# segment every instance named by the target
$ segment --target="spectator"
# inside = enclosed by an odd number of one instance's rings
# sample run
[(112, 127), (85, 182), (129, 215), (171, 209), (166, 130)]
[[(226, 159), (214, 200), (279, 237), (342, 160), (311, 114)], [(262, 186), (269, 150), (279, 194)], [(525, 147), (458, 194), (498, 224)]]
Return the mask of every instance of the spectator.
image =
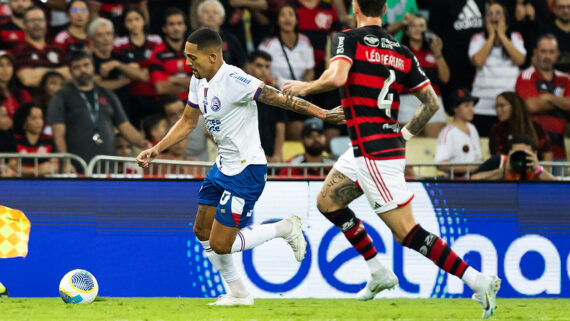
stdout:
[[(29, 102), (21, 105), (16, 112), (14, 116), (14, 132), (15, 144), (17, 153), (26, 155), (29, 154), (51, 154), (54, 150), (54, 144), (53, 137), (43, 133), (44, 125), (44, 115), (42, 109), (36, 104)], [(45, 176), (58, 172), (58, 164), (56, 160), (51, 160), (48, 158), (39, 158), (37, 161), (37, 167), (34, 159), (22, 159), (21, 176)], [(16, 172), (18, 167), (16, 160), (11, 160), (10, 165)]]
[(513, 89), (519, 72), (518, 66), (522, 65), (525, 60), (526, 51), (522, 37), (519, 32), (510, 32), (508, 21), (504, 7), (498, 3), (494, 3), (487, 8), (485, 24), (486, 32), (474, 35), (469, 46), (469, 56), (478, 70), (473, 85), (473, 94), (481, 98), (475, 109), (475, 117), (473, 121), (482, 137), (488, 137), (490, 128), (497, 120), (494, 109), (495, 98), (499, 93)]
[[(201, 126), (197, 126), (188, 136), (188, 142), (186, 150), (186, 155), (200, 161), (209, 161), (207, 139), (209, 135), (206, 130), (203, 115), (199, 116), (198, 124), (202, 124)], [(171, 128), (182, 116), (186, 104), (175, 96), (169, 95), (164, 98), (163, 103), (164, 113), (166, 116), (168, 124), (168, 128)]]
[(523, 135), (527, 135), (532, 138), (534, 144), (538, 149), (538, 156), (540, 160), (550, 161), (554, 158), (551, 150), (550, 139), (542, 128), (537, 122), (533, 121), (524, 101), (516, 92), (503, 92), (497, 96), (495, 108), (499, 122), (494, 124), (491, 129), (489, 139), (489, 146), (491, 155), (500, 154), (507, 154), (511, 148), (513, 137), (518, 137)]
[(91, 14), (93, 19), (100, 17), (106, 18), (112, 22), (116, 31), (122, 35), (123, 33), (123, 16), (130, 8), (139, 8), (147, 21), (150, 20), (148, 8), (148, 0), (89, 0)]
[[(549, 136), (552, 147), (553, 157), (555, 161), (566, 161), (566, 152), (564, 142), (565, 129), (567, 122), (567, 112), (570, 111), (570, 80), (567, 74), (554, 69), (554, 65), (559, 55), (557, 40), (552, 34), (547, 34), (542, 36), (538, 39), (537, 46), (534, 51), (535, 61), (535, 66), (524, 70), (519, 76), (516, 83), (516, 92), (525, 100), (528, 110), (547, 133)], [(560, 169), (554, 168), (552, 173), (559, 175), (563, 174)]]
[[(0, 105), (0, 153), (15, 153), (16, 151), (12, 129), (12, 121), (7, 115), (4, 107)], [(10, 160), (3, 164), (0, 161), (0, 177), (13, 177), (17, 176), (17, 172), (12, 169), (13, 164), (9, 164)]]
[(54, 44), (66, 52), (84, 50), (89, 44), (89, 39), (87, 36), (87, 26), (89, 22), (89, 12), (87, 0), (73, 0), (69, 2), (68, 1), (66, 9), (68, 18), (70, 23), (68, 28), (58, 33), (54, 40)]
[(158, 95), (176, 95), (182, 100), (186, 101), (188, 97), (188, 92), (192, 69), (186, 65), (185, 60), (184, 47), (185, 41), (184, 37), (187, 29), (185, 21), (185, 15), (181, 10), (174, 8), (166, 9), (164, 20), (163, 31), (165, 35), (164, 42), (156, 47), (151, 54), (149, 72), (150, 70), (150, 78)]
[(37, 105), (41, 108), (45, 116), (47, 113), (47, 108), (52, 97), (56, 92), (62, 88), (65, 82), (63, 76), (59, 73), (55, 71), (52, 71), (45, 73), (41, 80), (38, 90), (39, 91), (37, 96), (34, 100)]
[[(156, 34), (160, 34), (163, 30), (166, 15), (167, 11), (173, 8), (178, 8), (181, 12), (186, 13), (190, 13), (190, 5), (195, 1), (199, 3), (201, 0), (191, 0), (187, 1), (173, 0), (153, 0), (148, 2), (149, 13), (150, 17), (148, 20), (150, 24), (150, 32)], [(196, 18), (195, 14), (194, 16), (190, 16), (190, 20)], [(191, 23), (197, 23), (197, 19)]]
[(417, 7), (416, 0), (386, 0), (387, 9), (386, 13), (383, 17), (382, 25), (386, 25), (386, 29), (390, 34), (394, 35), (397, 40), (400, 41), (403, 35), (402, 31), (406, 28), (413, 19), (413, 15), (418, 13), (418, 9)]
[[(268, 53), (271, 55), (271, 71), (273, 76), (278, 79), (274, 85), (280, 89), (284, 81), (291, 80), (295, 80), (310, 81), (314, 79), (314, 71), (315, 63), (313, 53), (313, 48), (308, 37), (298, 31), (298, 15), (294, 8), (290, 5), (285, 5), (279, 10), (278, 17), (274, 28), (275, 36), (263, 42), (259, 47), (259, 49)], [(287, 112), (287, 137), (292, 140), (299, 140), (306, 116), (293, 112)]]
[(24, 25), (26, 34), (26, 38), (24, 42), (15, 47), (13, 51), (18, 53), (16, 61), (17, 77), (24, 86), (29, 87), (38, 87), (39, 84), (44, 74), (49, 71), (56, 71), (63, 75), (66, 79), (70, 79), (69, 69), (65, 64), (67, 58), (65, 52), (58, 47), (51, 44), (46, 41), (46, 33), (47, 29), (45, 15), (41, 8), (37, 7), (33, 7), (28, 9), (24, 15)]
[(0, 51), (0, 106), (5, 107), (7, 116), (11, 119), (19, 105), (23, 103), (31, 100), (31, 96), (27, 91), (20, 87), (17, 80), (14, 76), (14, 60), (13, 56), (5, 51)]
[[(132, 144), (128, 141), (121, 135), (117, 134), (115, 137), (115, 152), (116, 156), (125, 157), (133, 157), (132, 152)], [(132, 162), (118, 162), (116, 173), (121, 174), (142, 174), (142, 169)]]
[(233, 34), (222, 29), (219, 28), (224, 23), (225, 11), (223, 5), (217, 0), (203, 0), (198, 6), (197, 10), (199, 23), (200, 27), (203, 27), (211, 29), (219, 33), (221, 38), (222, 38), (223, 58), (226, 63), (242, 68), (246, 60), (246, 56), (242, 46), (237, 38)]
[(129, 142), (140, 148), (146, 148), (150, 145), (128, 121), (120, 102), (114, 93), (93, 83), (95, 75), (92, 57), (85, 52), (71, 52), (70, 67), (73, 78), (73, 83), (68, 84), (61, 90), (56, 92), (49, 104), (48, 113), (48, 120), (53, 129), (55, 144), (59, 153), (74, 153), (88, 162), (96, 155), (114, 155), (115, 150), (114, 133), (114, 125)]
[(141, 9), (137, 8), (133, 8), (126, 11), (124, 23), (128, 35), (115, 40), (114, 47), (114, 51), (127, 56), (133, 61), (137, 63), (145, 74), (146, 81), (133, 81), (129, 86), (128, 91), (133, 108), (126, 112), (130, 113), (129, 117), (135, 126), (139, 128), (140, 122), (146, 116), (161, 112), (159, 102), (159, 98), (152, 84), (148, 79), (151, 52), (163, 42), (159, 35), (152, 34), (148, 34), (148, 24)]
[(268, 9), (268, 0), (220, 0), (225, 10), (225, 21), (222, 28), (237, 37), (245, 52), (250, 52), (254, 50), (255, 46), (253, 42), (253, 36), (251, 33), (251, 12), (256, 10), (260, 11), (264, 11)]
[(0, 25), (0, 50), (10, 50), (18, 44), (25, 42), (24, 22), (23, 18), (25, 13), (28, 8), (32, 7), (33, 3), (32, 0), (9, 0), (8, 3), (12, 14), (10, 19), (1, 24)]
[(155, 115), (150, 115), (144, 118), (142, 122), (142, 127), (145, 138), (148, 141), (154, 146), (163, 138), (167, 131), (167, 121), (162, 114), (153, 114)]
[[(450, 102), (447, 106), (446, 111), (453, 119), (452, 123), (446, 126), (439, 135), (436, 147), (435, 156), (435, 161), (440, 162), (459, 163), (476, 162), (482, 160), (482, 155), (478, 132), (476, 128), (471, 122), (474, 115), (474, 105), (478, 102), (479, 98), (471, 96), (469, 89), (458, 89), (451, 94), (448, 101)], [(440, 166), (438, 169), (450, 174), (452, 167), (454, 176), (461, 176), (467, 173), (468, 169), (472, 173), (478, 166), (460, 166), (459, 166)]]
[(114, 43), (114, 28), (112, 22), (104, 18), (97, 18), (89, 25), (88, 32), (91, 42), (91, 47), (94, 59), (95, 77), (95, 82), (100, 86), (109, 90), (113, 90), (120, 100), (122, 105), (133, 124), (137, 125), (132, 117), (137, 106), (131, 106), (128, 89), (128, 85), (133, 81), (148, 81), (148, 74), (141, 69), (138, 64), (131, 59), (126, 55), (113, 51)]
[[(471, 179), (478, 180), (555, 180), (555, 177), (540, 165), (538, 161), (536, 148), (531, 137), (526, 136), (515, 137), (512, 141), (512, 146), (508, 154), (494, 155), (480, 166), (475, 172)], [(518, 158), (518, 155), (513, 156), (517, 151), (521, 151), (527, 156), (521, 154), (523, 159)]]
[[(506, 2), (506, 5), (510, 4), (514, 6), (511, 14), (515, 17), (513, 24), (513, 30), (520, 31), (525, 42), (525, 50), (530, 53), (534, 48), (537, 38), (542, 30), (548, 25), (550, 24), (551, 19), (546, 2), (543, 0), (517, 0), (515, 4)], [(532, 55), (528, 54), (526, 58), (524, 68), (528, 67), (530, 63)]]
[[(326, 139), (324, 134), (323, 121), (316, 118), (310, 118), (305, 121), (302, 133), (302, 143), (305, 151), (303, 154), (299, 154), (288, 160), (287, 163), (292, 164), (315, 163), (322, 163), (323, 165), (334, 164), (334, 159), (323, 155), (326, 145)], [(289, 176), (289, 170), (292, 176), (304, 176), (305, 168), (283, 168), (278, 175)], [(321, 168), (306, 168), (308, 177), (323, 177), (327, 175), (330, 170), (330, 168), (324, 170), (321, 175)]]
[(553, 22), (549, 25), (545, 31), (554, 35), (558, 41), (560, 54), (557, 62), (555, 66), (556, 69), (568, 73), (570, 72), (570, 0), (554, 0), (554, 12), (555, 18)]
[[(427, 29), (426, 19), (422, 16), (418, 14), (413, 14), (407, 27), (405, 27), (401, 43), (409, 48), (417, 59), (421, 68), (425, 71), (431, 82), (433, 88), (439, 99), (440, 105), (444, 105), (441, 96), (440, 83), (446, 84), (450, 78), (450, 71), (445, 59), (442, 54), (443, 42), (439, 37)], [(398, 120), (401, 124), (405, 124), (411, 120), (420, 102), (412, 93), (406, 91), (400, 97), (400, 107), (398, 115)], [(445, 125), (445, 113), (441, 107), (429, 121), (424, 130), (424, 136), (437, 138), (439, 134)]]
[[(258, 116), (258, 124), (262, 147), (265, 153), (268, 162), (272, 162), (279, 163), (283, 162), (282, 153), (285, 137), (285, 124), (287, 120), (287, 111), (280, 108), (257, 102)], [(271, 71), (272, 57), (267, 53), (263, 51), (254, 51), (248, 57), (248, 61), (245, 70), (247, 73), (265, 82), (266, 84), (271, 83)]]
[(442, 87), (442, 97), (447, 98), (454, 89), (472, 86), (475, 69), (472, 65), (467, 54), (470, 41), (473, 35), (478, 32), (482, 31), (483, 21), (483, 14), (485, 7), (485, 0), (438, 0), (431, 2), (428, 28), (441, 37), (445, 46), (442, 51), (450, 70), (451, 76), (447, 86)]

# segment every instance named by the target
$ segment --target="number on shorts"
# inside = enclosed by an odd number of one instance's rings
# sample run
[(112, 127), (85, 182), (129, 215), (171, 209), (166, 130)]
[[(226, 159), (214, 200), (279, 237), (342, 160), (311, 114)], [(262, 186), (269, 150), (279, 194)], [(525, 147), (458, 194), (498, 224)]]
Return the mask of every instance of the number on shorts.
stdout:
[(384, 111), (387, 117), (391, 119), (391, 108), (393, 101), (393, 93), (388, 93), (390, 85), (395, 81), (395, 74), (393, 70), (389, 70), (390, 76), (384, 81), (384, 85), (378, 96), (377, 100), (379, 109)]

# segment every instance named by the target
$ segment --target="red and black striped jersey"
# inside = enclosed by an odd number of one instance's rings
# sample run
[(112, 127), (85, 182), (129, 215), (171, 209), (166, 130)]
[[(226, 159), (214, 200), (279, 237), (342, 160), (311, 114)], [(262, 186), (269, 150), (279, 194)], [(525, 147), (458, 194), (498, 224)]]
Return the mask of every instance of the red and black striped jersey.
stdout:
[(341, 90), (341, 102), (344, 109), (349, 134), (351, 138), (355, 156), (364, 156), (374, 159), (392, 159), (405, 158), (405, 143), (401, 133), (398, 121), (399, 103), (399, 95), (406, 88), (413, 92), (418, 90), (430, 84), (429, 80), (421, 69), (417, 60), (408, 48), (399, 43), (380, 26), (366, 26), (361, 28), (339, 32), (333, 39), (331, 61), (343, 59), (349, 62), (351, 66), (346, 84)]
[(38, 49), (26, 41), (13, 48), (13, 52), (17, 52), (15, 64), (16, 69), (34, 68), (41, 67), (56, 68), (64, 66), (67, 64), (67, 54), (60, 48), (46, 42), (42, 49)]
[(71, 34), (70, 34), (68, 30), (64, 30), (57, 34), (54, 40), (54, 44), (59, 47), (65, 52), (78, 51), (84, 50), (90, 43), (90, 39), (88, 38), (83, 39), (77, 38)]
[[(153, 84), (157, 82), (168, 81), (168, 76), (192, 77), (192, 68), (186, 65), (186, 58), (182, 50), (176, 50), (172, 48), (165, 42), (164, 42), (155, 48), (151, 54), (149, 69), (150, 75), (150, 79)], [(177, 96), (181, 99), (187, 100), (188, 96), (188, 91), (181, 93)]]
[[(49, 154), (53, 152), (55, 148), (53, 138), (51, 135), (41, 134), (39, 140), (35, 144), (31, 144), (28, 140), (26, 136), (22, 134), (14, 134), (14, 141), (16, 148), (16, 152), (20, 154)], [(34, 166), (34, 159), (22, 159), (22, 165), (27, 167)], [(38, 165), (50, 160), (47, 158), (38, 158)]]
[[(151, 34), (152, 35), (147, 35), (145, 43), (141, 46), (137, 46), (131, 42), (128, 36), (120, 37), (115, 40), (115, 44), (114, 51), (127, 56), (137, 63), (142, 68), (149, 68), (151, 54), (155, 47), (161, 44), (162, 40), (160, 36)], [(129, 94), (137, 96), (157, 96), (153, 85), (150, 80), (146, 82), (132, 82), (129, 86)]]
[(11, 19), (4, 20), (4, 23), (0, 23), (0, 50), (11, 50), (17, 45), (21, 43), (25, 42), (25, 31), (17, 25), (13, 23)]

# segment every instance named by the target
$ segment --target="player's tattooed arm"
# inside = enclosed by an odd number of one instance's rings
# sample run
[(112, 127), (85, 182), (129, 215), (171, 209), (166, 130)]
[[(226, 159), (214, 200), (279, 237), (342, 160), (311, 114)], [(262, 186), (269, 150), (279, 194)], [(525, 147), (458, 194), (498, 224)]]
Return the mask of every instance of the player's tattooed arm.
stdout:
[(344, 124), (345, 122), (344, 113), (341, 106), (337, 107), (331, 110), (325, 110), (301, 98), (286, 94), (283, 93), (275, 88), (268, 85), (264, 85), (260, 94), (257, 100), (262, 103), (275, 106), (287, 110), (291, 110), (298, 113), (315, 117), (327, 122), (335, 124)]
[(433, 89), (431, 85), (429, 85), (416, 93), (417, 98), (421, 101), (421, 103), (414, 115), (410, 121), (405, 127), (412, 135), (416, 135), (420, 134), (425, 126), (431, 118), (436, 112), (439, 108), (439, 102), (436, 94)]

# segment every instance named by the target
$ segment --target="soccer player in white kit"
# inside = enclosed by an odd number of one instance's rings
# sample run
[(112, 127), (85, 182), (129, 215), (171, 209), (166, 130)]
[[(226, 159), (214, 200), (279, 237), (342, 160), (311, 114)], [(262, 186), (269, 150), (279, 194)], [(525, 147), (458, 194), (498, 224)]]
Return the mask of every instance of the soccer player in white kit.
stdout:
[(213, 305), (252, 305), (253, 300), (240, 278), (233, 263), (231, 254), (255, 247), (277, 237), (284, 238), (292, 248), (298, 262), (305, 256), (306, 242), (301, 230), (301, 219), (296, 214), (276, 223), (245, 227), (251, 216), (254, 205), (264, 189), (267, 170), (265, 154), (261, 146), (258, 129), (256, 101), (316, 117), (335, 124), (345, 124), (342, 109), (324, 110), (304, 100), (283, 94), (274, 88), (247, 74), (237, 67), (225, 64), (222, 58), (222, 41), (217, 32), (207, 29), (198, 29), (189, 36), (185, 45), (186, 62), (193, 70), (188, 100), (183, 116), (157, 145), (140, 153), (137, 159), (139, 166), (146, 167), (159, 153), (185, 138), (196, 126), (200, 112), (204, 116), (207, 129), (218, 146), (218, 158), (202, 184), (198, 199), (198, 210), (194, 227), (194, 233), (200, 241), (212, 265), (219, 271), (229, 288), (229, 293), (220, 297)]

